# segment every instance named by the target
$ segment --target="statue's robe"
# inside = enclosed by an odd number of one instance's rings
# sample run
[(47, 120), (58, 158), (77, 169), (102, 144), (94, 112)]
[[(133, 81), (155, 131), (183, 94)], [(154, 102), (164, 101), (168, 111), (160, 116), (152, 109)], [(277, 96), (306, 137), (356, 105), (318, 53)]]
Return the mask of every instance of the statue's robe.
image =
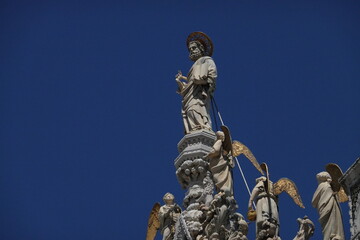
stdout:
[(175, 232), (174, 228), (180, 214), (179, 212), (181, 211), (179, 206), (176, 203), (171, 205), (166, 205), (166, 204), (160, 207), (158, 218), (159, 216), (161, 234), (163, 235), (163, 240), (171, 240)]
[(335, 234), (340, 236), (342, 240), (345, 240), (342, 219), (341, 211), (337, 197), (334, 193), (329, 182), (326, 181), (319, 184), (317, 189), (313, 196), (312, 202), (312, 206), (317, 209), (320, 216), (319, 221), (322, 227), (323, 239), (325, 240), (329, 240), (331, 235)]
[(214, 62), (211, 57), (205, 56), (200, 58), (194, 63), (189, 72), (187, 77), (188, 81), (180, 91), (183, 98), (182, 103), (182, 115), (185, 129), (185, 133), (190, 133), (191, 131), (203, 129), (211, 129), (211, 120), (210, 113), (211, 95), (215, 89), (215, 85), (217, 74), (216, 66)]
[(259, 234), (263, 229), (264, 222), (270, 222), (274, 224), (275, 229), (271, 233), (271, 237), (278, 237), (279, 231), (279, 226), (280, 226), (278, 209), (277, 202), (277, 198), (273, 194), (272, 181), (269, 185), (270, 189), (269, 188), (270, 195), (265, 190), (265, 182), (261, 181), (256, 185), (254, 189), (256, 193), (255, 199), (256, 207), (256, 230), (257, 240)]
[(228, 196), (233, 196), (233, 182), (231, 170), (231, 163), (227, 157), (223, 155), (223, 151), (221, 139), (216, 141), (213, 147), (213, 151), (209, 153), (210, 160), (209, 164), (209, 168), (212, 174), (217, 190), (218, 191), (222, 191)]

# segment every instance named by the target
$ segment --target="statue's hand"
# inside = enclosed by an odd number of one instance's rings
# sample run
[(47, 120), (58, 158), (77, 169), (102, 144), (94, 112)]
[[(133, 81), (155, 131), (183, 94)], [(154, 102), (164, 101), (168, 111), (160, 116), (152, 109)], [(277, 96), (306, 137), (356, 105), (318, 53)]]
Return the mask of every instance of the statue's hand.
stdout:
[(183, 76), (181, 71), (179, 70), (175, 77), (176, 81), (180, 81), (180, 80)]

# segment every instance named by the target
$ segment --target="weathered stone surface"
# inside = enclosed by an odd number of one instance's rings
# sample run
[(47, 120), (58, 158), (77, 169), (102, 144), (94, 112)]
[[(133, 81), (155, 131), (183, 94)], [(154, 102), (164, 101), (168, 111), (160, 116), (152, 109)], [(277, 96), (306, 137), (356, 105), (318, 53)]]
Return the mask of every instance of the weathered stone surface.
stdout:
[(350, 218), (350, 224), (351, 240), (356, 240), (360, 239), (360, 158), (358, 158), (352, 166), (345, 172), (343, 176), (340, 180), (340, 182), (343, 186), (349, 198)]
[(176, 174), (179, 182), (186, 191), (183, 204), (186, 209), (182, 212), (180, 219), (175, 227), (174, 239), (196, 239), (200, 240), (213, 239), (219, 239), (246, 240), (247, 228), (247, 224), (241, 214), (236, 213), (237, 205), (233, 196), (228, 196), (223, 191), (214, 196), (214, 180), (209, 167), (209, 162), (203, 159), (204, 155), (212, 151), (212, 147), (215, 141), (215, 134), (211, 131), (203, 130), (188, 134), (178, 143), (179, 156), (175, 159)]
[(297, 233), (297, 234), (293, 240), (309, 240), (313, 235), (315, 230), (315, 226), (313, 222), (306, 216), (302, 217), (304, 218), (298, 218), (297, 220), (299, 224), (299, 230)]
[(180, 154), (175, 160), (175, 168), (179, 168), (184, 161), (189, 160), (201, 159), (206, 154), (211, 150), (216, 138), (214, 132), (209, 130), (200, 130), (186, 135), (182, 138), (178, 144), (178, 150)]

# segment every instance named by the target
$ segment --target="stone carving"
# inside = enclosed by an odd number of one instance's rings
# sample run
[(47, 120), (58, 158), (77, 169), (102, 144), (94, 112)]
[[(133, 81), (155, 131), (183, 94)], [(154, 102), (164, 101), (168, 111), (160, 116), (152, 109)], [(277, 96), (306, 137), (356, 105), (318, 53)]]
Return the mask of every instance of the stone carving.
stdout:
[(159, 203), (155, 203), (149, 217), (148, 223), (148, 227), (147, 231), (146, 240), (154, 240), (156, 235), (157, 231), (160, 230), (163, 236), (163, 240), (172, 240), (174, 236), (175, 230), (175, 225), (177, 222), (181, 213), (181, 209), (179, 205), (174, 202), (174, 196), (170, 193), (166, 193), (163, 198), (165, 204), (161, 208)]
[(187, 45), (189, 52), (189, 57), (194, 63), (186, 77), (182, 76), (181, 72), (179, 71), (175, 78), (178, 85), (178, 92), (182, 97), (182, 115), (186, 135), (187, 134), (196, 130), (207, 129), (211, 129), (210, 106), (211, 97), (215, 89), (215, 86), (217, 75), (216, 65), (211, 57), (213, 49), (211, 39), (203, 33), (199, 32), (194, 32), (189, 35), (187, 41)]
[(215, 134), (207, 130), (203, 130), (187, 134), (178, 144), (179, 156), (175, 159), (176, 173), (179, 182), (186, 191), (183, 203), (186, 209), (182, 212), (176, 225), (174, 239), (184, 240), (189, 239), (199, 240), (220, 239), (245, 240), (247, 232), (247, 224), (241, 214), (236, 213), (237, 205), (233, 196), (222, 191), (214, 196), (214, 177), (209, 167), (209, 162), (203, 159), (205, 155), (213, 155), (207, 153), (215, 151), (213, 147), (217, 141), (220, 146), (222, 143), (220, 136), (215, 141)]
[(349, 202), (348, 203), (349, 207), (350, 223), (351, 240), (360, 240), (360, 158), (357, 158), (355, 162), (353, 163), (339, 180), (344, 188), (349, 198)]
[(315, 230), (315, 226), (313, 222), (306, 216), (302, 217), (304, 218), (298, 218), (297, 220), (299, 224), (299, 230), (297, 233), (297, 234), (293, 240), (309, 240), (313, 235)]
[(324, 240), (335, 239), (345, 240), (341, 212), (341, 208), (340, 210), (337, 194), (333, 189), (331, 185), (332, 179), (328, 172), (321, 172), (316, 175), (316, 177), (319, 184), (313, 196), (312, 202), (312, 206), (317, 209), (320, 216), (319, 221), (322, 227), (323, 238)]
[(202, 224), (202, 231), (198, 234), (196, 239), (208, 240), (209, 239), (220, 239), (243, 240), (247, 240), (248, 225), (241, 214), (236, 212), (237, 206), (236, 202), (233, 196), (227, 196), (224, 192), (220, 192), (214, 196), (214, 198), (209, 207), (204, 206), (200, 209), (203, 211), (203, 215), (200, 221)]
[(266, 164), (262, 162), (261, 167), (265, 172), (267, 177), (262, 176), (262, 177), (256, 179), (256, 185), (252, 191), (248, 204), (249, 214), (253, 216), (251, 213), (255, 212), (252, 207), (253, 200), (256, 204), (256, 240), (280, 240), (279, 234), (279, 230), (280, 222), (279, 224), (278, 203), (278, 195), (284, 191), (286, 191), (293, 199), (296, 204), (304, 208), (299, 194), (295, 184), (289, 179), (283, 178), (274, 184), (269, 178), (268, 168)]
[[(256, 179), (256, 185), (253, 190), (248, 204), (248, 209), (252, 211), (252, 203), (255, 199), (256, 205), (256, 240), (265, 240), (269, 239), (280, 240), (280, 237), (278, 236), (279, 228), (279, 217), (277, 205), (277, 200), (276, 196), (272, 193), (272, 182), (268, 181), (266, 177), (261, 177)], [(266, 190), (266, 185), (269, 185), (270, 188), (268, 192)]]
[(223, 149), (223, 143), (225, 139), (225, 133), (219, 130), (216, 134), (217, 139), (213, 146), (211, 151), (206, 155), (205, 154), (204, 159), (209, 159), (209, 167), (213, 177), (217, 190), (224, 193), (228, 196), (233, 196), (233, 185), (232, 172), (231, 174), (232, 169), (235, 165), (232, 157), (231, 152), (228, 152)]
[(181, 212), (181, 208), (174, 201), (174, 196), (170, 193), (166, 193), (163, 198), (165, 205), (161, 206), (159, 210), (158, 217), (159, 215), (160, 229), (161, 233), (163, 236), (163, 240), (168, 240), (173, 239), (173, 238), (175, 231), (175, 223), (177, 222)]

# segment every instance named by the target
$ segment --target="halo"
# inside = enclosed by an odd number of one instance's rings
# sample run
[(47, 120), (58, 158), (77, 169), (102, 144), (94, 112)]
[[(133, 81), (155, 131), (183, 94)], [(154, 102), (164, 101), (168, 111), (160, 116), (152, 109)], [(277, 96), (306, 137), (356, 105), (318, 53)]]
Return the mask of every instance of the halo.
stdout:
[(192, 32), (188, 37), (186, 42), (188, 47), (189, 45), (189, 43), (193, 41), (199, 41), (204, 47), (205, 48), (204, 53), (205, 56), (209, 56), (211, 57), (213, 53), (213, 45), (212, 41), (205, 33), (201, 32)]

